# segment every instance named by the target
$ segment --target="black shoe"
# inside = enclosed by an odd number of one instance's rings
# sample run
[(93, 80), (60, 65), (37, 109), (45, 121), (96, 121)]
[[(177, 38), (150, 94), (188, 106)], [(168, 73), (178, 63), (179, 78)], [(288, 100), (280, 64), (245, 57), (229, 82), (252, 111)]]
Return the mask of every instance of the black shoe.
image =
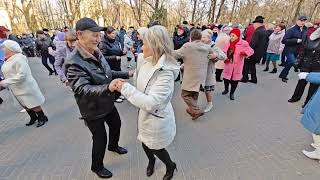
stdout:
[(50, 71), (49, 76), (53, 75), (53, 72), (51, 72)]
[(154, 171), (155, 159), (153, 160), (149, 160), (149, 163), (148, 164), (146, 173), (147, 177), (149, 177), (153, 175)]
[(111, 178), (113, 174), (107, 169), (106, 168), (102, 168), (102, 169), (98, 171), (94, 170), (92, 170), (93, 172), (97, 174), (98, 177), (106, 179), (109, 178)]
[(220, 79), (216, 79), (217, 82), (222, 82), (224, 81)]
[(284, 67), (286, 65), (282, 63), (278, 65)]
[(0, 104), (4, 103), (3, 102), (3, 99), (1, 97), (0, 99)]
[(290, 103), (298, 102), (300, 99), (294, 99), (292, 98), (287, 101)]
[(282, 82), (283, 82), (287, 83), (288, 79), (289, 78), (281, 78)]
[(48, 120), (47, 116), (43, 116), (41, 119), (39, 116), (38, 121), (38, 123), (36, 127), (38, 128), (39, 127), (43, 126)]
[(294, 70), (295, 72), (299, 72), (299, 69), (295, 66), (294, 65)]
[(277, 68), (275, 68), (269, 73), (277, 73)]
[(230, 100), (235, 100), (235, 99), (233, 94), (230, 94)]
[(257, 80), (249, 80), (248, 82), (252, 83), (257, 84)]
[(225, 95), (229, 93), (229, 91), (225, 90), (222, 92), (222, 95)]
[(55, 76), (57, 76), (59, 74), (56, 72), (54, 72)]
[(28, 115), (30, 116), (30, 120), (26, 125), (26, 126), (30, 126), (34, 124), (38, 119), (36, 112), (35, 112), (32, 110), (27, 110)]
[(249, 82), (247, 81), (249, 80), (241, 79), (240, 82), (245, 83)]
[(108, 150), (119, 154), (122, 155), (127, 153), (128, 151), (124, 148), (119, 146), (116, 148), (108, 148)]
[(171, 180), (174, 174), (174, 171), (177, 170), (176, 166), (177, 165), (173, 162), (171, 166), (170, 167), (166, 167), (167, 169), (166, 168), (166, 173), (164, 177), (163, 176), (163, 180)]
[(34, 124), (37, 120), (38, 119), (30, 119), (30, 121), (26, 124), (24, 125), (29, 126), (30, 126)]
[(266, 68), (262, 71), (266, 72), (269, 71), (269, 68)]

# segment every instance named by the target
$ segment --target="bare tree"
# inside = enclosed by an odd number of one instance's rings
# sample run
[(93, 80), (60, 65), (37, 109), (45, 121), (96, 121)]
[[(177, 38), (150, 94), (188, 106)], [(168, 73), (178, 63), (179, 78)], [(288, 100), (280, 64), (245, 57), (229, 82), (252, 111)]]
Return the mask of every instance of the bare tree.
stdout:
[(215, 21), (216, 22), (218, 22), (221, 15), (221, 13), (225, 3), (225, 0), (221, 0), (221, 1), (218, 11), (217, 17)]

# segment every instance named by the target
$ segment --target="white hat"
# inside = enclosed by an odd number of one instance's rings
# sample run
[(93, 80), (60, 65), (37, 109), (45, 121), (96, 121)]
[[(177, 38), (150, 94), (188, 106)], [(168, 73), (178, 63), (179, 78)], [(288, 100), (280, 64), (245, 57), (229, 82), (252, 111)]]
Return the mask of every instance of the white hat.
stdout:
[(7, 40), (5, 41), (1, 44), (1, 48), (5, 48), (11, 51), (11, 52), (18, 53), (22, 53), (22, 50), (20, 46), (17, 42), (11, 40)]

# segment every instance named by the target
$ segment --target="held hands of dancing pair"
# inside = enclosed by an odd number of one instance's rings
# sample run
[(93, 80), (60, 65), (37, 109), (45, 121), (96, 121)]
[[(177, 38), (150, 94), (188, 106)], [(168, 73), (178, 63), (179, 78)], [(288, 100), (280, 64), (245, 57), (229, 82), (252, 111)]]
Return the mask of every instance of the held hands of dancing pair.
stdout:
[[(109, 92), (113, 92), (116, 91), (121, 92), (122, 87), (123, 85), (126, 81), (124, 79), (118, 78), (113, 80), (112, 80), (110, 84), (106, 87), (111, 91)], [(129, 77), (133, 77), (133, 76), (135, 72), (135, 70), (132, 70), (128, 72)]]
[(125, 82), (125, 80), (123, 79), (116, 79), (112, 80), (108, 87), (108, 88), (111, 92), (115, 92), (116, 91), (121, 92), (122, 87)]

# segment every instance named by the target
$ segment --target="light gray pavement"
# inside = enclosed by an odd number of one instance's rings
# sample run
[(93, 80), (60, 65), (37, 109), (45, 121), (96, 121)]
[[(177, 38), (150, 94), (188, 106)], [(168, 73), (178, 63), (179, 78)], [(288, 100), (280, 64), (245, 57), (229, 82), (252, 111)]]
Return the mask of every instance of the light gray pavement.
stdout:
[[(302, 103), (288, 104), (287, 100), (293, 92), (297, 80), (296, 75), (292, 70), (288, 84), (281, 83), (276, 75), (262, 72), (263, 67), (258, 66), (259, 85), (240, 84), (235, 96), (237, 101), (230, 101), (227, 96), (220, 95), (224, 84), (218, 83), (215, 93), (214, 109), (197, 121), (192, 121), (185, 112), (185, 106), (180, 97), (180, 84), (176, 83), (176, 93), (172, 101), (176, 113), (177, 135), (173, 144), (168, 148), (173, 159), (177, 162), (178, 170), (173, 179), (177, 180), (318, 180), (320, 176), (320, 164), (303, 156), (300, 150), (307, 149), (311, 150), (311, 136), (300, 124), (300, 110)], [(41, 65), (40, 60), (32, 58), (29, 62), (40, 87), (46, 98), (44, 108), (49, 118), (49, 122), (43, 127), (39, 128), (24, 126), (29, 119), (26, 113), (19, 113), (20, 107), (14, 105), (12, 100), (8, 93), (3, 90), (0, 95), (6, 102), (0, 106), (0, 180), (90, 180), (99, 179), (90, 171), (91, 155), (91, 134), (82, 121), (78, 119), (79, 113), (71, 92), (62, 85), (56, 76), (47, 76), (47, 72)], [(137, 130), (137, 110), (127, 102), (117, 104), (122, 120), (122, 127), (120, 144), (129, 149), (128, 155), (119, 156), (113, 153), (107, 152), (104, 163), (114, 174), (113, 180), (161, 180), (166, 170), (163, 164), (157, 161), (155, 174), (149, 179), (145, 175), (147, 160), (140, 143), (136, 140)], [(204, 106), (206, 102), (202, 93), (200, 103)]]

